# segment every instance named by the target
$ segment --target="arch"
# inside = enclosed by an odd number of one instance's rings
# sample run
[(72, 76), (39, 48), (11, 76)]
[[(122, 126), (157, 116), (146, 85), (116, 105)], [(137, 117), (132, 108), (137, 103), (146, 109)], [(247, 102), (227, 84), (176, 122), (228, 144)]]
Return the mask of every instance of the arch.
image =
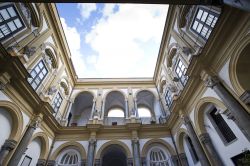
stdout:
[(156, 92), (153, 91), (149, 89), (143, 88), (144, 89), (140, 89), (136, 91), (134, 96), (137, 98), (138, 94), (143, 91), (147, 91), (153, 94), (156, 100), (157, 99), (158, 101), (159, 97)]
[(86, 159), (87, 157), (86, 152), (84, 148), (80, 143), (71, 141), (69, 142), (67, 142), (59, 146), (53, 153), (50, 158), (52, 160), (56, 160), (56, 159), (61, 152), (65, 149), (69, 147), (72, 147), (74, 149), (78, 150), (78, 151), (81, 155), (82, 159)]
[[(236, 92), (237, 95), (240, 96), (248, 89), (244, 89), (239, 80), (237, 74), (237, 65), (239, 62), (240, 56), (244, 53), (245, 49), (250, 50), (250, 36), (249, 34), (241, 40), (236, 44), (235, 49), (236, 50), (232, 51), (231, 58), (229, 64), (229, 77), (233, 87)], [(248, 55), (249, 53), (249, 51), (248, 51)]]
[(188, 133), (186, 129), (182, 128), (180, 128), (177, 133), (176, 138), (176, 144), (178, 152), (179, 153), (185, 153), (184, 150), (184, 143), (183, 145), (184, 141), (184, 136), (187, 135), (188, 135)]
[(41, 17), (40, 14), (39, 10), (34, 3), (26, 3), (25, 5), (27, 6), (30, 11), (31, 15), (31, 21), (33, 26), (36, 27), (40, 27), (41, 23), (40, 18)]
[(122, 91), (118, 90), (112, 90), (105, 94), (104, 103), (104, 110), (103, 115), (106, 117), (110, 109), (117, 108), (119, 108), (123, 110), (125, 116), (126, 104), (125, 106), (126, 102), (125, 104), (126, 97), (124, 93)]
[(127, 98), (126, 94), (122, 91), (118, 89), (113, 89), (109, 91), (104, 94), (103, 98), (105, 101), (107, 97), (110, 93), (114, 92), (118, 92), (121, 93), (124, 97), (124, 99), (128, 99)]
[(111, 140), (113, 141), (109, 141), (103, 144), (99, 149), (96, 154), (95, 159), (100, 159), (101, 155), (101, 154), (105, 148), (106, 148), (111, 145), (118, 145), (123, 148), (126, 153), (127, 157), (127, 158), (131, 158), (132, 156), (131, 152), (127, 145), (124, 143), (120, 141), (116, 140)]
[(15, 123), (13, 123), (11, 134), (10, 133), (9, 139), (14, 139), (12, 140), (18, 141), (21, 136), (22, 131), (23, 127), (23, 117), (19, 107), (13, 103), (8, 101), (0, 101), (0, 107), (2, 107), (6, 109), (10, 114), (12, 118)]
[(177, 52), (178, 44), (177, 43), (173, 43), (169, 46), (168, 50), (167, 54), (168, 52), (167, 61), (167, 67), (171, 67), (172, 65), (172, 63), (173, 59)]
[(53, 52), (50, 48), (46, 48), (45, 51), (46, 55), (49, 57), (50, 57), (52, 63), (52, 67), (55, 68), (59, 67), (58, 66), (57, 58), (56, 57)]
[(33, 135), (31, 141), (30, 141), (31, 143), (34, 139), (39, 138), (41, 142), (41, 152), (39, 158), (40, 159), (46, 159), (49, 152), (49, 140), (47, 135), (43, 132), (39, 132)]
[(77, 97), (78, 96), (83, 93), (88, 93), (92, 95), (95, 100), (96, 96), (93, 91), (85, 90), (83, 90), (78, 92), (74, 94), (73, 94), (71, 98), (73, 103), (75, 102), (75, 100)]
[(171, 156), (176, 154), (176, 153), (171, 145), (167, 142), (161, 139), (152, 139), (148, 141), (144, 144), (144, 145), (142, 149), (141, 155), (142, 157), (146, 157), (148, 149), (149, 149), (152, 144), (159, 144), (164, 146), (169, 152)]
[(186, 16), (188, 13), (191, 7), (191, 5), (185, 5), (181, 7), (178, 13), (178, 17), (177, 22), (178, 28), (183, 28), (185, 27), (187, 22), (186, 17)]
[(213, 97), (204, 97), (199, 100), (195, 106), (194, 114), (194, 118), (195, 126), (197, 130), (197, 133), (198, 135), (206, 132), (206, 130), (204, 124), (204, 111), (207, 109), (205, 109), (209, 104), (213, 104), (217, 109), (223, 110), (223, 111), (227, 109), (223, 103), (219, 100)]

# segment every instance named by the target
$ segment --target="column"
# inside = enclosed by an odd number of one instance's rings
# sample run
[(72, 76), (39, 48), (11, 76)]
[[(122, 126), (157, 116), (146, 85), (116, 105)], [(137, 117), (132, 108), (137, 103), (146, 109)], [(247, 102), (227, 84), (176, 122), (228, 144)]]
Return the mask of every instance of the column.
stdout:
[(146, 166), (146, 157), (141, 157), (141, 164), (142, 166)]
[(133, 166), (133, 159), (132, 158), (128, 158), (127, 161), (127, 166)]
[(215, 92), (221, 99), (225, 105), (235, 118), (237, 120), (239, 127), (246, 137), (250, 140), (250, 116), (246, 110), (244, 108), (228, 91), (220, 82), (217, 76), (208, 76), (208, 77), (205, 81), (205, 85), (208, 87), (212, 88)]
[(134, 161), (134, 166), (141, 166), (140, 158), (139, 149), (139, 140), (137, 139), (133, 139), (132, 142), (133, 153)]
[(3, 165), (3, 162), (6, 156), (8, 155), (10, 151), (14, 149), (17, 143), (15, 140), (7, 139), (2, 146), (0, 152), (0, 165)]
[(94, 99), (93, 98), (93, 103), (91, 113), (90, 120), (94, 119), (93, 118), (93, 116), (95, 109), (96, 100)]
[(129, 100), (125, 99), (125, 118), (128, 118), (128, 101)]
[(178, 159), (177, 155), (173, 155), (172, 154), (171, 159), (173, 166), (178, 166)]
[(211, 141), (210, 137), (208, 133), (204, 133), (200, 135), (199, 134), (200, 141), (201, 141), (203, 145), (205, 145), (206, 148), (210, 155), (214, 165), (217, 166), (222, 166), (224, 165), (222, 161), (219, 156), (219, 155), (215, 149)]
[(36, 165), (37, 166), (45, 166), (46, 162), (46, 160), (44, 159), (38, 159), (38, 161)]
[(179, 155), (180, 161), (182, 166), (189, 166), (186, 155), (184, 154), (186, 153), (180, 153)]
[(14, 165), (12, 166), (18, 165), (19, 162), (24, 152), (25, 152), (28, 145), (31, 139), (33, 134), (36, 129), (40, 124), (42, 120), (43, 119), (39, 116), (36, 116), (31, 122), (28, 127), (19, 144), (16, 149), (16, 150), (13, 155), (11, 159), (10, 160), (8, 165)]
[(184, 116), (184, 120), (185, 124), (186, 127), (193, 144), (196, 152), (200, 161), (202, 166), (210, 166), (209, 162), (206, 156), (204, 151), (203, 150), (198, 138), (199, 137), (197, 137), (190, 120), (188, 116)]
[(134, 114), (138, 119), (139, 115), (138, 114), (137, 101), (138, 100), (134, 99), (134, 106), (135, 112)]
[(88, 149), (87, 158), (87, 164), (85, 165), (89, 166), (93, 166), (94, 162), (94, 156), (96, 143), (96, 139), (92, 139), (92, 137), (89, 141)]

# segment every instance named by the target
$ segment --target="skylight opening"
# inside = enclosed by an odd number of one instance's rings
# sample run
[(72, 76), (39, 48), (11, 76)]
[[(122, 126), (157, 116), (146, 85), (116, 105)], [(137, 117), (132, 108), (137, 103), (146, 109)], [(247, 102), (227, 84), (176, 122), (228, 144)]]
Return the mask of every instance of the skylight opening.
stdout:
[(66, 38), (70, 49), (72, 61), (78, 78), (134, 78), (153, 77), (165, 23), (168, 9), (168, 5), (146, 4), (122, 4), (82, 3), (74, 4), (64, 3), (57, 3), (57, 7)]

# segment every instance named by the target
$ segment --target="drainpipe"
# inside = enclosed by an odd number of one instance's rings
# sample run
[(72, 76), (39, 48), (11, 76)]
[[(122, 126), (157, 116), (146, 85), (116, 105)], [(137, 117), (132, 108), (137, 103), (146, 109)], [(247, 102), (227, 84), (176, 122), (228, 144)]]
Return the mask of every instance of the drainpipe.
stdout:
[(175, 141), (172, 134), (171, 130), (170, 129), (170, 133), (172, 141), (174, 145), (175, 150), (177, 155), (179, 165), (183, 166), (182, 165), (181, 160), (180, 160), (178, 151), (176, 145)]

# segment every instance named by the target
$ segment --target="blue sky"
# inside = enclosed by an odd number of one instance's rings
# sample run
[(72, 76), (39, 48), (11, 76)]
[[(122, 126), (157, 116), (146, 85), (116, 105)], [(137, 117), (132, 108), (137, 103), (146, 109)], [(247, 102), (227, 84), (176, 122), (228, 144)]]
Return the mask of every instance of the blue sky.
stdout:
[(120, 78), (143, 77), (152, 77), (154, 72), (164, 26), (168, 9), (167, 5), (130, 4), (98, 4), (57, 3), (57, 7), (62, 24), (71, 53), (71, 56), (78, 78)]

